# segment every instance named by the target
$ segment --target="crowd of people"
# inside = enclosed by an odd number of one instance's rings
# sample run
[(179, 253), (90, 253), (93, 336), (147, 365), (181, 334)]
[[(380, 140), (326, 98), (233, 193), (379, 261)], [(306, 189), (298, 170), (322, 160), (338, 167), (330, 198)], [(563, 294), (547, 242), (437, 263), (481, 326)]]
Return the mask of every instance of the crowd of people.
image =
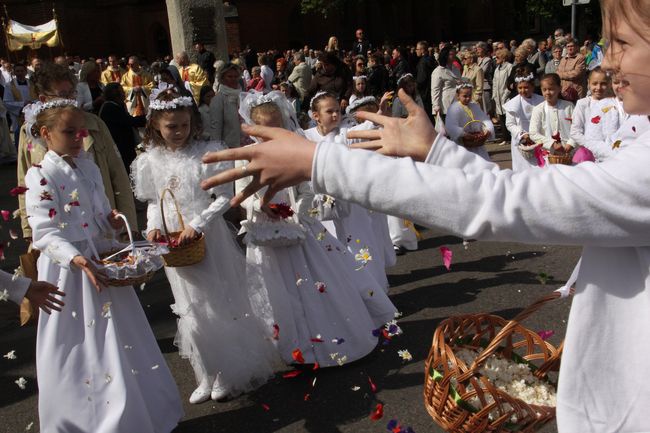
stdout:
[[(355, 188), (341, 194), (335, 181), (331, 191), (306, 181), (255, 193), (260, 179), (247, 177), (255, 164), (241, 160), (205, 165), (203, 155), (253, 144), (241, 126), (281, 128), (332, 149), (352, 148), (379, 131), (378, 115), (409, 120), (420, 106), (430, 127), (449, 139), (440, 146), (478, 170), (491, 159), (484, 146), (487, 140), (511, 140), (514, 170), (524, 172), (548, 165), (556, 155), (570, 161), (604, 163), (642, 135), (650, 125), (647, 117), (625, 113), (619, 92), (623, 85), (600, 69), (601, 46), (587, 39), (582, 45), (559, 29), (548, 40), (486, 41), (463, 46), (450, 43), (374, 48), (359, 28), (350, 51), (342, 49), (332, 36), (323, 50), (309, 49), (256, 53), (249, 49), (222, 62), (197, 42), (193, 62), (185, 51), (149, 64), (137, 57), (80, 60), (61, 56), (48, 63), (34, 57), (28, 65), (2, 63), (5, 115), (1, 116), (3, 159), (16, 161), (23, 235), (40, 254), (37, 283), (18, 276), (10, 283), (12, 300), (28, 299), (47, 313), (62, 309), (67, 312), (41, 316), (38, 323), (37, 360), (41, 430), (63, 431), (73, 425), (83, 431), (171, 431), (183, 415), (179, 396), (134, 291), (108, 286), (106, 276), (92, 259), (94, 245), (113, 246), (125, 229), (117, 214), (122, 213), (137, 231), (136, 199), (146, 207), (146, 240), (173, 245), (166, 231), (180, 233), (174, 241), (182, 246), (203, 239), (206, 256), (194, 265), (164, 268), (174, 296), (173, 312), (179, 317), (175, 343), (195, 372), (197, 386), (188, 399), (193, 404), (233, 397), (261, 386), (276, 372), (291, 366), (337, 367), (364, 357), (374, 349), (382, 332), (399, 333), (385, 269), (396, 264), (396, 255), (417, 249), (417, 231), (393, 205), (377, 206), (372, 194), (360, 201)], [(224, 177), (235, 168), (238, 177), (209, 188), (201, 188), (201, 179)], [(477, 239), (482, 236), (469, 225), (455, 232)], [(333, 166), (365, 170), (339, 158)], [(242, 203), (239, 211), (230, 208), (234, 197)], [(238, 238), (228, 221), (241, 228)], [(183, 218), (164, 218), (179, 212)]]

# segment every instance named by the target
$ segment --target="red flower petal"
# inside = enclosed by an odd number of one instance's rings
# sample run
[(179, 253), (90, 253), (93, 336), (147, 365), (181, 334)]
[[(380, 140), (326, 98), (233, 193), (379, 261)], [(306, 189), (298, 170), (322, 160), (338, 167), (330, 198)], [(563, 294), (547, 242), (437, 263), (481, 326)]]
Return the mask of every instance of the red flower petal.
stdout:
[(303, 355), (300, 349), (295, 349), (292, 353), (292, 358), (297, 362), (301, 364), (305, 362), (304, 359)]
[(311, 399), (311, 397), (310, 393), (306, 393), (304, 396), (304, 401), (307, 401)]
[(383, 416), (383, 404), (379, 403), (378, 403), (375, 409), (370, 415), (370, 419), (374, 421), (376, 421), (382, 418)]
[(50, 208), (48, 214), (49, 218), (52, 219), (57, 213), (56, 209)]
[(47, 185), (48, 182), (47, 181), (45, 178), (42, 178), (40, 181), (40, 185), (43, 186)]
[(315, 362), (315, 363), (312, 369), (314, 371), (319, 369), (320, 367), (318, 362)]
[(23, 186), (18, 186), (16, 187), (11, 189), (10, 191), (10, 195), (15, 197), (16, 196), (22, 194), (23, 194), (29, 189)]
[(263, 403), (261, 404), (262, 408), (266, 411), (269, 411), (270, 410), (270, 406), (267, 404)]
[(12, 213), (7, 210), (1, 210), (0, 212), (2, 217), (4, 221), (9, 221), (9, 218), (11, 214)]
[(601, 118), (600, 116), (596, 116), (592, 118), (591, 117), (591, 122), (595, 124), (598, 124), (600, 122)]
[(554, 331), (552, 330), (542, 330), (537, 332), (537, 334), (544, 340), (546, 340), (554, 335)]
[(323, 343), (324, 340), (323, 340), (319, 338), (311, 338), (310, 341), (314, 343)]
[(298, 375), (302, 374), (302, 370), (294, 370), (283, 374), (283, 378), (285, 378), (285, 379), (297, 377)]

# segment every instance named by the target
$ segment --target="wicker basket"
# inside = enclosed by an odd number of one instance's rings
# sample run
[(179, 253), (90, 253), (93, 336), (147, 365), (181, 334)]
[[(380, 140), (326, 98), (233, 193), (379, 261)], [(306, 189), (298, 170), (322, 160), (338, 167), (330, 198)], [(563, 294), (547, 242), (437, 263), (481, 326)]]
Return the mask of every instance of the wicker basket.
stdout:
[[(166, 267), (181, 267), (193, 265), (202, 261), (205, 255), (205, 242), (204, 235), (202, 232), (199, 237), (185, 245), (172, 247), (170, 244), (168, 247), (170, 252), (162, 256)], [(175, 239), (181, 234), (185, 227), (183, 219), (179, 209), (178, 204), (173, 193), (170, 189), (164, 189), (161, 195), (160, 204), (160, 209), (162, 218), (164, 233), (167, 240)], [(164, 200), (167, 193), (171, 195), (177, 215), (179, 225), (182, 230), (170, 233), (166, 224), (164, 208)]]
[(551, 165), (552, 164), (572, 165), (572, 155), (569, 153), (560, 153), (556, 154), (548, 154), (548, 161)]
[[(541, 379), (548, 379), (547, 372), (558, 371), (563, 343), (558, 348), (545, 341), (536, 333), (522, 326), (520, 322), (535, 312), (543, 305), (561, 296), (559, 292), (553, 292), (534, 303), (510, 321), (494, 315), (476, 314), (451, 317), (441, 323), (435, 331), (432, 346), (426, 363), (424, 395), (425, 407), (436, 423), (448, 432), (457, 433), (501, 432), (516, 432), (531, 433), (555, 418), (555, 407), (531, 405), (509, 395), (492, 384), (487, 378), (479, 373), (480, 366), (493, 354), (520, 362), (528, 362), (535, 376)], [(463, 348), (470, 348), (481, 352), (472, 365), (466, 366), (454, 355), (454, 351)], [(468, 404), (475, 396), (480, 403)], [(488, 396), (492, 397), (492, 402), (488, 404)]]
[[(150, 280), (156, 271), (154, 271), (135, 276), (124, 278), (107, 278), (107, 285), (114, 287), (134, 286), (143, 284)], [(113, 257), (117, 254), (124, 252), (128, 249), (116, 250), (106, 252), (99, 254), (96, 249), (94, 244), (91, 238), (88, 238), (89, 244), (93, 251), (94, 257), (98, 258), (97, 261), (99, 262), (107, 258)], [(127, 219), (124, 214), (119, 213), (117, 216), (123, 220), (125, 224), (130, 243), (130, 248), (132, 251), (135, 247), (136, 243), (133, 238), (131, 227)]]
[[(487, 132), (487, 128), (485, 126), (482, 121), (476, 120), (471, 120), (464, 125), (463, 129), (465, 133), (474, 134), (484, 133)], [(484, 135), (481, 139), (469, 139), (466, 137), (463, 138), (463, 146), (466, 148), (476, 148), (484, 145), (487, 140), (488, 135)]]

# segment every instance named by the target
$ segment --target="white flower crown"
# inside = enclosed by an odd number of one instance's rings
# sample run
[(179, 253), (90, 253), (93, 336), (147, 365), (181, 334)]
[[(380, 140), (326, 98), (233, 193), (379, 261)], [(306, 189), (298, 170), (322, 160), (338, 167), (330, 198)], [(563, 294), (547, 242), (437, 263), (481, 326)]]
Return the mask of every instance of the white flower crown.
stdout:
[(351, 113), (360, 107), (367, 104), (373, 103), (377, 104), (377, 99), (373, 96), (365, 96), (367, 97), (358, 98), (353, 101), (346, 109), (346, 114), (350, 114)]
[(535, 78), (533, 73), (531, 72), (528, 76), (518, 77), (517, 77), (514, 79), (515, 83), (525, 82), (534, 81)]
[(268, 103), (274, 102), (274, 101), (271, 95), (267, 94), (261, 94), (255, 98), (251, 103), (250, 101), (250, 106), (251, 108), (259, 106)]
[(172, 110), (183, 107), (192, 107), (194, 103), (192, 97), (186, 96), (180, 96), (168, 101), (156, 99), (151, 102), (148, 108), (153, 111), (168, 110)]
[(464, 82), (456, 86), (456, 91), (458, 91), (464, 89), (473, 89), (473, 85), (471, 83), (467, 82)]
[(398, 87), (402, 80), (408, 77), (412, 78), (414, 77), (413, 74), (409, 73), (405, 73), (407, 74), (403, 74), (397, 81), (397, 83)]
[(323, 91), (318, 91), (311, 99), (309, 105), (310, 109), (312, 107), (315, 100), (320, 97), (328, 93), (329, 92)]
[(353, 79), (355, 82), (361, 80), (367, 80), (367, 76), (365, 75), (357, 75), (359, 76), (354, 76)]
[(47, 109), (54, 108), (69, 106), (78, 107), (78, 104), (76, 100), (68, 99), (55, 99), (44, 103), (39, 101), (28, 105), (22, 110), (24, 114), (26, 123), (33, 125), (36, 124), (36, 117), (42, 112)]

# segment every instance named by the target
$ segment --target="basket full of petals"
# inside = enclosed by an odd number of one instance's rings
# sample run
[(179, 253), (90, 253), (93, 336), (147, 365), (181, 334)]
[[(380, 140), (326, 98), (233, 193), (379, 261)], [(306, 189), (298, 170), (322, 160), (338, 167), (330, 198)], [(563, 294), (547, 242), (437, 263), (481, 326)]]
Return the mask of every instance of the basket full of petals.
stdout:
[(489, 132), (487, 128), (482, 121), (476, 120), (471, 120), (464, 125), (463, 129), (464, 133), (462, 139), (464, 147), (469, 148), (474, 148), (479, 147), (484, 145), (487, 140), (489, 136)]
[(93, 260), (100, 271), (106, 275), (108, 286), (116, 287), (141, 285), (151, 279), (154, 273), (163, 266), (162, 255), (168, 250), (164, 247), (153, 245), (147, 242), (135, 242), (127, 218), (122, 214), (116, 215), (125, 222), (130, 242), (127, 246), (121, 249), (112, 249), (108, 252), (98, 253), (94, 241), (89, 237), (88, 239), (90, 247), (93, 252)]
[(436, 423), (448, 432), (459, 433), (502, 432), (534, 432), (555, 418), (555, 386), (563, 345), (555, 346), (545, 340), (546, 336), (528, 329), (520, 323), (545, 304), (561, 296), (559, 292), (553, 292), (534, 303), (510, 321), (498, 316), (486, 314), (471, 314), (451, 317), (441, 322), (435, 332), (431, 349), (426, 362), (424, 395), (425, 407)]
[[(166, 242), (169, 250), (168, 254), (163, 255), (165, 266), (170, 267), (181, 267), (193, 265), (202, 261), (205, 255), (205, 243), (204, 234), (202, 233), (195, 239), (185, 244), (180, 244), (178, 240), (180, 235), (185, 227), (183, 219), (173, 192), (169, 189), (164, 189), (161, 195), (160, 205), (164, 234), (163, 241)], [(167, 226), (164, 209), (164, 202), (166, 194), (169, 194), (172, 198), (177, 216), (179, 231), (170, 232)]]

